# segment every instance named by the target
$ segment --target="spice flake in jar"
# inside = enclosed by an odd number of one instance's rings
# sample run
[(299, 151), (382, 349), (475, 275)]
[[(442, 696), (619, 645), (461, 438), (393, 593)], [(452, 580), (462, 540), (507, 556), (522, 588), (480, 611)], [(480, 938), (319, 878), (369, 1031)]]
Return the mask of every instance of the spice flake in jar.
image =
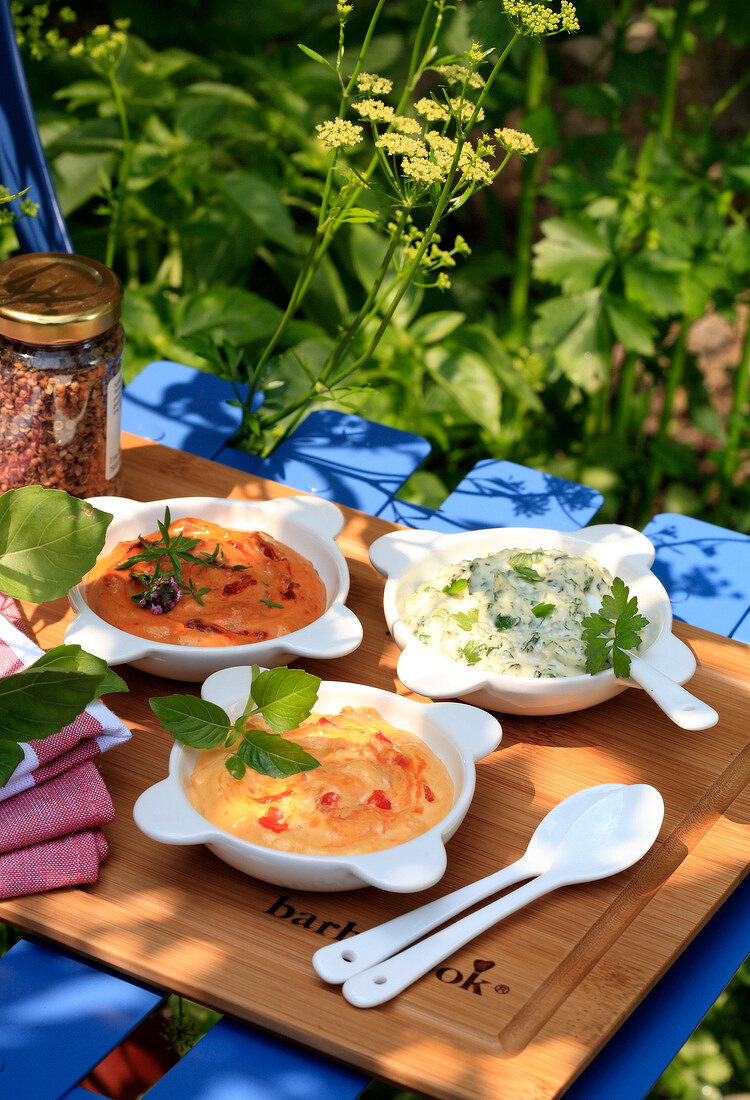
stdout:
[[(199, 540), (190, 550), (191, 556), (214, 558), (214, 565), (181, 561), (182, 588), (174, 581), (166, 581), (171, 598), (142, 607), (148, 579), (157, 567), (152, 563), (138, 563), (127, 569), (117, 568), (161, 539), (159, 532), (120, 543), (98, 561), (85, 580), (85, 594), (90, 608), (107, 622), (128, 633), (163, 643), (187, 646), (216, 647), (249, 644), (286, 635), (305, 626), (320, 617), (326, 609), (326, 588), (310, 561), (264, 532), (236, 530), (195, 518), (184, 518), (173, 521), (168, 527), (170, 538), (182, 532), (185, 538)], [(162, 556), (161, 569), (169, 567), (169, 560)], [(199, 594), (198, 599), (189, 590), (191, 585)]]
[(575, 556), (558, 550), (508, 548), (491, 554), (443, 566), (406, 599), (402, 622), (424, 644), (441, 655), (465, 665), (515, 677), (554, 678), (582, 675), (586, 668), (586, 648), (583, 638), (583, 619), (590, 613), (589, 597), (599, 602), (612, 584), (612, 577), (595, 558)]
[[(324, 716), (313, 714), (296, 729), (281, 735), (298, 744), (319, 762), (320, 766), (285, 778), (272, 778), (247, 769), (242, 779), (232, 778), (224, 763), (233, 750), (217, 749), (200, 751), (186, 794), (197, 812), (222, 830), (252, 843), (288, 852), (327, 856), (364, 854), (394, 847), (426, 832), (446, 816), (453, 804), (453, 783), (444, 765), (416, 735), (391, 726), (371, 707), (344, 707), (339, 714)], [(249, 726), (264, 728), (262, 720), (251, 719)]]

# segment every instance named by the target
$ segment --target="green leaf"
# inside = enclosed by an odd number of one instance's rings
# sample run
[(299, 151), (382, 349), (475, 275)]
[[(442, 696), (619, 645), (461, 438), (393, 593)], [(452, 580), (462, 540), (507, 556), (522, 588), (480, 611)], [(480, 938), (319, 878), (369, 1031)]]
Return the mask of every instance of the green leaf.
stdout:
[(468, 578), (454, 578), (451, 582), (442, 589), (442, 593), (454, 596), (460, 595), (467, 591), (468, 587)]
[(253, 678), (251, 693), (252, 698), (261, 712), (266, 723), (273, 732), (279, 733), (295, 728), (308, 717), (316, 701), (321, 679), (300, 669), (291, 669), (282, 667), (264, 671), (257, 678)]
[(495, 622), (495, 628), (498, 630), (508, 629), (514, 626), (516, 622), (515, 616), (501, 614), (496, 617)]
[(541, 560), (541, 551), (535, 551), (533, 552), (520, 552), (509, 559), (509, 564), (512, 570), (518, 575), (532, 582), (538, 582), (543, 579), (538, 572), (532, 566)]
[(541, 280), (559, 285), (565, 293), (574, 293), (590, 289), (595, 283), (603, 267), (611, 258), (611, 249), (594, 222), (584, 217), (571, 215), (565, 218), (558, 217), (546, 219), (540, 226), (544, 237), (534, 246), (534, 275)]
[(222, 708), (211, 702), (189, 695), (175, 695), (167, 697), (149, 698), (149, 705), (157, 717), (175, 739), (191, 747), (202, 749), (217, 748), (224, 744), (230, 729), (230, 720)]
[(206, 335), (218, 342), (225, 341), (231, 345), (249, 344), (269, 337), (274, 331), (281, 317), (281, 311), (265, 299), (241, 288), (216, 285), (209, 289), (182, 296), (175, 310), (174, 326), (177, 337), (184, 338)]
[(605, 295), (604, 302), (606, 313), (614, 335), (627, 351), (646, 356), (653, 356), (655, 352), (654, 336), (655, 330), (645, 309), (635, 303), (613, 296)]
[(14, 597), (39, 603), (64, 596), (92, 567), (104, 544), (106, 530), (113, 517), (89, 504), (62, 491), (31, 486), (7, 491), (0, 498), (0, 590)]
[(469, 420), (478, 424), (494, 436), (501, 435), (501, 392), (499, 383), (488, 363), (474, 352), (456, 345), (449, 345), (448, 347), (434, 346), (426, 353), (425, 360), (434, 378), (448, 393), (458, 407)]
[(630, 658), (626, 650), (637, 648), (641, 643), (640, 631), (648, 625), (648, 620), (638, 612), (637, 596), (630, 597), (628, 588), (620, 577), (615, 577), (609, 593), (603, 594), (600, 612), (595, 612), (584, 618), (582, 636), (586, 646), (586, 672), (593, 674), (604, 668), (610, 659), (616, 678), (626, 678), (630, 671)]
[(668, 317), (682, 312), (682, 302), (678, 275), (688, 267), (683, 261), (676, 261), (656, 253), (639, 253), (622, 266), (626, 298), (640, 306), (653, 316)]
[(323, 56), (304, 44), (298, 43), (298, 48), (306, 55), (313, 60), (329, 69), (335, 73), (335, 67)]
[(485, 655), (486, 649), (484, 644), (474, 641), (469, 641), (461, 651), (463, 655), (469, 664), (477, 663)]
[(379, 217), (377, 212), (366, 208), (352, 207), (343, 211), (337, 216), (337, 220), (343, 223), (361, 224), (372, 223), (378, 221)]
[(0, 787), (5, 786), (18, 765), (24, 759), (24, 754), (19, 744), (12, 741), (6, 741), (4, 740), (0, 742)]
[(223, 188), (228, 197), (261, 232), (265, 238), (273, 241), (292, 252), (298, 252), (299, 248), (293, 222), (286, 206), (280, 196), (278, 187), (249, 172), (238, 170), (227, 174), (223, 178)]
[(596, 287), (586, 293), (551, 299), (541, 304), (538, 310), (539, 319), (533, 326), (534, 337), (549, 343), (556, 363), (563, 373), (586, 393), (596, 392), (601, 386), (608, 373), (611, 348), (602, 319), (601, 291)]
[(536, 617), (541, 618), (545, 618), (555, 609), (555, 605), (551, 603), (544, 603), (542, 602), (532, 607), (532, 614)]
[(253, 730), (245, 733), (244, 737), (238, 746), (237, 755), (244, 764), (260, 774), (282, 778), (319, 767), (319, 762), (307, 753), (297, 744), (282, 737), (277, 733), (273, 733), (263, 730)]
[(56, 647), (45, 654), (26, 669), (0, 679), (0, 740), (24, 741), (48, 737), (72, 722), (103, 691), (128, 690), (123, 681), (108, 669), (106, 662), (74, 645)]
[(410, 329), (410, 337), (421, 345), (428, 345), (437, 343), (445, 339), (452, 333), (461, 326), (466, 318), (466, 314), (456, 311), (440, 311), (423, 315), (414, 322)]
[(461, 612), (451, 613), (449, 617), (463, 630), (468, 631), (478, 622), (479, 611), (477, 607), (470, 611), (465, 613)]

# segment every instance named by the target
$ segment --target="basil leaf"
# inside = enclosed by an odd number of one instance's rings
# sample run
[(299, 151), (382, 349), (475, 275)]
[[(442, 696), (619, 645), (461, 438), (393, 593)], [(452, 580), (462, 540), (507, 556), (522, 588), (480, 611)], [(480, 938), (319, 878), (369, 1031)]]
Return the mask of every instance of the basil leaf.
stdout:
[(38, 603), (64, 596), (93, 566), (104, 544), (106, 530), (113, 517), (97, 508), (60, 490), (45, 489), (37, 485), (5, 491), (0, 500), (0, 590), (14, 597)]
[(273, 732), (279, 733), (295, 728), (308, 717), (316, 701), (320, 682), (319, 678), (302, 670), (282, 667), (268, 670), (253, 678), (251, 689), (251, 697), (261, 712), (266, 723)]
[(498, 615), (495, 619), (495, 628), (498, 630), (508, 629), (515, 625), (516, 621), (515, 617), (508, 615)]
[(74, 645), (54, 647), (26, 669), (0, 679), (0, 740), (25, 741), (49, 737), (71, 723), (103, 691), (128, 690), (124, 682), (107, 668), (106, 662)]
[(555, 605), (551, 603), (545, 603), (543, 602), (536, 605), (531, 609), (534, 616), (541, 618), (545, 618), (555, 609)]
[(282, 778), (319, 767), (319, 762), (307, 753), (297, 744), (282, 737), (277, 733), (270, 733), (264, 730), (252, 730), (246, 732), (243, 739), (238, 746), (237, 754), (242, 763), (259, 773), (273, 777)]
[(223, 745), (230, 731), (230, 720), (222, 708), (215, 704), (191, 695), (175, 695), (149, 699), (150, 707), (171, 735), (177, 740), (191, 747), (202, 749), (211, 749)]
[(246, 766), (238, 755), (231, 755), (225, 762), (226, 769), (235, 780), (240, 780), (244, 777), (246, 770)]
[(18, 743), (11, 741), (0, 741), (0, 787), (4, 786), (9, 780), (19, 763), (23, 760), (24, 754)]
[(468, 578), (460, 578), (456, 577), (442, 589), (442, 593), (454, 596), (464, 593), (468, 588)]

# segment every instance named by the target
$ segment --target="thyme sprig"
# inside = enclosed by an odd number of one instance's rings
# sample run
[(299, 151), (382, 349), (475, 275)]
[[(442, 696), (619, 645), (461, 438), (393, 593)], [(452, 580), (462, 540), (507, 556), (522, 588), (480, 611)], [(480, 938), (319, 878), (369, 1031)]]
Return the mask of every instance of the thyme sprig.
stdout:
[[(184, 594), (193, 597), (200, 606), (204, 606), (203, 596), (211, 590), (207, 587), (197, 589), (191, 577), (186, 581), (183, 577), (182, 564), (194, 564), (209, 568), (221, 568), (224, 563), (224, 554), (218, 541), (211, 552), (192, 553), (202, 540), (188, 537), (181, 531), (174, 535), (170, 534), (171, 517), (169, 508), (165, 507), (164, 521), (157, 522), (161, 538), (151, 541), (140, 535), (137, 541), (142, 548), (141, 552), (133, 555), (116, 567), (118, 571), (130, 570), (130, 579), (144, 586), (143, 590), (130, 597), (133, 602), (158, 614), (171, 610)], [(154, 564), (153, 572), (137, 572), (134, 567), (141, 564)], [(169, 563), (162, 569), (162, 563), (165, 559)], [(232, 569), (245, 569), (241, 564)]]

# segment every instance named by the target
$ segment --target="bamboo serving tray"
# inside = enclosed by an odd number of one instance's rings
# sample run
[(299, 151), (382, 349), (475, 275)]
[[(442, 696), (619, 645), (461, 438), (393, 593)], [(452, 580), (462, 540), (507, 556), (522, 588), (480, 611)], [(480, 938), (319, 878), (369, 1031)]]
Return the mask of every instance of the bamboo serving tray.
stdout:
[[(437, 887), (418, 895), (393, 895), (370, 889), (337, 894), (296, 892), (259, 882), (223, 864), (203, 847), (165, 847), (142, 836), (132, 821), (132, 804), (143, 790), (166, 775), (171, 739), (158, 725), (147, 703), (148, 697), (191, 689), (125, 668), (130, 693), (107, 697), (108, 704), (133, 730), (133, 739), (98, 760), (118, 817), (106, 830), (111, 852), (94, 886), (60, 890), (0, 904), (0, 918), (122, 971), (273, 1031), (386, 1080), (444, 1100), (546, 1100), (561, 1095), (744, 876), (747, 869), (750, 834), (750, 732), (750, 647), (678, 623), (676, 631), (695, 651), (699, 668), (689, 688), (719, 711), (719, 726), (702, 733), (686, 733), (670, 723), (643, 692), (633, 689), (594, 709), (557, 717), (500, 717), (505, 733), (499, 749), (479, 765), (476, 796), (465, 822), (448, 846), (448, 871)], [(657, 844), (638, 865), (611, 879), (556, 891), (483, 934), (386, 1006), (357, 1010), (315, 976), (309, 961), (317, 947), (383, 921), (506, 865), (519, 857), (540, 818), (557, 802), (581, 787), (612, 781), (652, 783), (664, 796), (666, 816)], [(349, 561), (352, 582), (349, 604), (364, 623), (365, 641), (350, 657), (304, 664), (325, 679), (352, 680), (408, 694), (394, 676), (398, 651), (386, 631), (381, 608), (382, 580), (370, 565), (366, 548), (392, 525), (344, 508), (346, 524), (338, 543)], [(132, 436), (125, 436), (125, 494), (141, 500), (196, 494), (258, 499), (289, 494), (290, 490)], [(25, 608), (30, 626), (44, 648), (60, 642), (69, 614), (66, 601)]]

